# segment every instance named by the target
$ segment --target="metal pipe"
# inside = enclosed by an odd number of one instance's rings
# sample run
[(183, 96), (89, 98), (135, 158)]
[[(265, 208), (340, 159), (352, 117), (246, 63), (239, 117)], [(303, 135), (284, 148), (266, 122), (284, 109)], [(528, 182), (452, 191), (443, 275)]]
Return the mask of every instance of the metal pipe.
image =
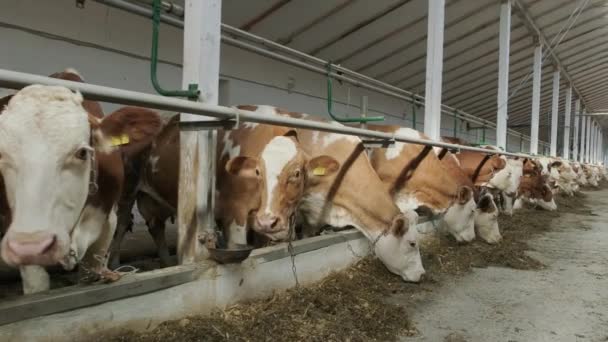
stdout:
[(386, 133), (345, 126), (337, 126), (333, 123), (304, 120), (281, 116), (265, 116), (232, 108), (174, 98), (85, 83), (76, 82), (25, 73), (17, 72), (4, 69), (0, 69), (0, 87), (19, 89), (32, 84), (63, 86), (81, 93), (90, 100), (102, 101), (126, 105), (142, 106), (159, 110), (179, 112), (214, 117), (218, 119), (244, 121), (306, 129), (357, 136), (367, 138), (396, 141), (459, 150), (463, 150), (504, 155), (516, 157), (527, 157), (527, 155), (486, 149), (409, 137), (404, 135)]
[[(318, 58), (239, 29), (222, 23), (222, 42), (276, 60), (314, 72), (325, 75), (328, 61)], [(424, 97), (356, 72), (334, 64), (332, 77), (336, 78), (356, 86), (410, 102), (424, 105), (425, 99)], [(152, 18), (152, 9), (122, 0), (92, 0), (102, 4), (148, 18)], [(485, 123), (490, 128), (495, 128), (495, 124), (459, 110), (459, 115), (464, 119), (472, 123), (481, 124)], [(167, 14), (161, 14), (161, 22), (179, 28), (183, 28), (183, 20)], [(454, 117), (456, 109), (442, 103), (441, 112)], [(242, 41), (238, 38), (245, 39), (268, 48), (269, 51)], [(519, 135), (517, 131), (509, 130), (508, 134)], [(278, 54), (274, 51), (279, 51), (294, 58)], [(320, 66), (307, 65), (306, 61)]]

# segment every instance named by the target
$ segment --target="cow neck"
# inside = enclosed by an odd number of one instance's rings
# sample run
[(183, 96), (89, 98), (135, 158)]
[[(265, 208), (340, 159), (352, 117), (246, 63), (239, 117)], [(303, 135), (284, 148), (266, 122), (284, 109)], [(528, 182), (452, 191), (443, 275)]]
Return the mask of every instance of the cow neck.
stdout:
[(409, 162), (402, 171), (395, 181), (391, 187), (389, 191), (393, 198), (399, 190), (404, 186), (407, 181), (411, 179), (415, 171), (424, 159), (432, 149), (432, 146), (426, 145), (417, 156), (411, 160)]
[(485, 164), (493, 155), (491, 154), (486, 154), (477, 167), (474, 171), (473, 175), (471, 177), (472, 182), (475, 183), (478, 177), (481, 170)]

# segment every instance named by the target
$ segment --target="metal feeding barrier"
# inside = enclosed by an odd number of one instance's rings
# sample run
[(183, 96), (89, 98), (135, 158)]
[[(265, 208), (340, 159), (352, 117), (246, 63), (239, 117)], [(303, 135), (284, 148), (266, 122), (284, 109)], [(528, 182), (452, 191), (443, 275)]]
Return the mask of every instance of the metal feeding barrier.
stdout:
[[(0, 86), (7, 88), (18, 89), (34, 84), (63, 86), (75, 91), (80, 91), (87, 99), (126, 105), (131, 105), (163, 110), (213, 117), (220, 120), (211, 123), (211, 125), (223, 126), (245, 121), (296, 128), (308, 129), (355, 136), (389, 142), (393, 141), (438, 147), (453, 150), (464, 150), (480, 152), (488, 154), (497, 154), (515, 157), (531, 157), (525, 154), (508, 152), (448, 143), (417, 138), (413, 138), (398, 134), (385, 133), (347, 126), (337, 126), (328, 122), (319, 122), (280, 116), (268, 116), (224, 106), (206, 104), (179, 99), (109, 87), (63, 80), (32, 74), (0, 69)], [(182, 127), (187, 130), (195, 130), (209, 127), (210, 121), (194, 121), (181, 123)]]

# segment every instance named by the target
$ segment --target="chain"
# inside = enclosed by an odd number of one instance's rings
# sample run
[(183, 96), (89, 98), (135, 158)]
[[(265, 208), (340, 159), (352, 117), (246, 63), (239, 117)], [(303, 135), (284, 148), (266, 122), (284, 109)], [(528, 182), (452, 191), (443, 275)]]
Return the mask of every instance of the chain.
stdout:
[(297, 270), (295, 262), (295, 257), (296, 255), (293, 246), (292, 242), (295, 234), (295, 214), (290, 217), (289, 222), (289, 238), (288, 240), (287, 249), (290, 255), (292, 267), (292, 271), (296, 285), (296, 288), (299, 289), (300, 285), (297, 274)]

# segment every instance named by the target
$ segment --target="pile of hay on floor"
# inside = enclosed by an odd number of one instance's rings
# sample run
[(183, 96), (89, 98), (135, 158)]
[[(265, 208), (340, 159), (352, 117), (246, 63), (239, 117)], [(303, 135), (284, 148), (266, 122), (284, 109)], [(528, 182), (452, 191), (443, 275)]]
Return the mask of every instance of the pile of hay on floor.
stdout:
[(387, 302), (386, 299), (393, 294), (406, 291), (408, 287), (401, 278), (390, 273), (386, 269), (378, 260), (368, 257), (342, 272), (333, 273), (321, 281), (310, 286), (278, 292), (271, 298), (238, 304), (222, 311), (218, 311), (207, 317), (198, 316), (180, 320), (165, 322), (149, 332), (141, 333), (127, 332), (104, 341), (164, 342), (185, 341), (393, 341), (400, 335), (411, 335), (416, 333), (408, 319), (405, 308)]

